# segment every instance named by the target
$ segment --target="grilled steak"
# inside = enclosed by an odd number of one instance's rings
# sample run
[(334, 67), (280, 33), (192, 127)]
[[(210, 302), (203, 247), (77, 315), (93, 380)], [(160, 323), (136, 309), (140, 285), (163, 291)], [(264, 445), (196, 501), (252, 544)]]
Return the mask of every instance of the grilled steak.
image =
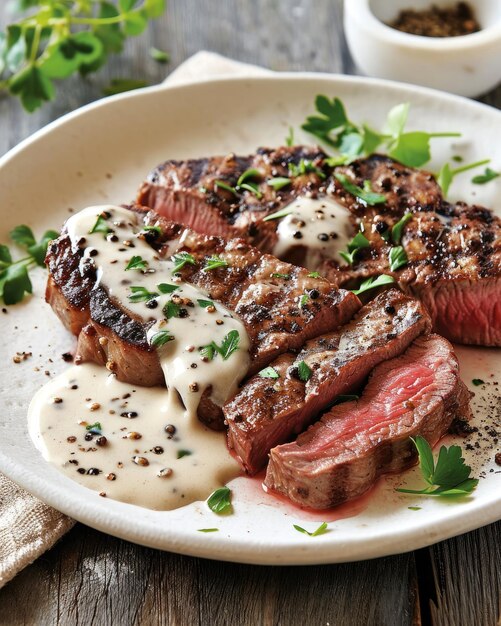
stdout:
[[(201, 233), (243, 237), (267, 253), (277, 246), (279, 220), (264, 221), (266, 217), (289, 204), (296, 198), (304, 195), (333, 198), (348, 209), (347, 222), (354, 236), (362, 223), (371, 245), (357, 252), (353, 266), (344, 265), (337, 255), (310, 269), (318, 269), (332, 282), (354, 289), (363, 279), (383, 274), (392, 274), (403, 290), (420, 298), (429, 310), (435, 329), (454, 342), (481, 345), (501, 345), (501, 221), (487, 209), (462, 204), (452, 205), (444, 200), (440, 188), (432, 174), (406, 167), (385, 156), (375, 155), (344, 166), (330, 167), (323, 152), (319, 149), (296, 146), (291, 148), (259, 149), (255, 155), (240, 157), (233, 155), (186, 161), (168, 161), (152, 172), (139, 191), (139, 201), (155, 209), (161, 214), (192, 227)], [(341, 174), (360, 187), (370, 180), (372, 190), (386, 197), (386, 202), (372, 207), (345, 190), (332, 173)], [(390, 249), (399, 243), (403, 246), (409, 263), (391, 272), (389, 261)], [(413, 218), (404, 226), (402, 242), (390, 242), (391, 228), (409, 211)], [(306, 252), (303, 245), (295, 245), (281, 257), (299, 264), (305, 264)], [(238, 188), (239, 179), (247, 170), (258, 170), (252, 179), (256, 190)], [(275, 192), (268, 182), (275, 177), (289, 177), (290, 183)], [(218, 186), (218, 180), (231, 190)]]
[(375, 368), (360, 400), (336, 406), (294, 442), (272, 449), (265, 481), (266, 486), (285, 495), (299, 505), (318, 509), (331, 507), (362, 494), (373, 485), (376, 479), (383, 473), (401, 471), (413, 465), (418, 458), (410, 436), (422, 435), (433, 446), (447, 431), (455, 418), (470, 419), (469, 393), (459, 378), (457, 361), (451, 345), (437, 334), (418, 338), (402, 356), (385, 362)]
[[(144, 220), (146, 225), (157, 224), (163, 234), (155, 238), (154, 244), (160, 256), (183, 252), (191, 254), (195, 262), (179, 270), (182, 280), (204, 289), (211, 299), (220, 302), (240, 317), (250, 338), (251, 372), (259, 370), (283, 352), (301, 347), (307, 340), (331, 330), (348, 321), (360, 306), (358, 298), (349, 292), (337, 289), (325, 279), (310, 277), (307, 270), (286, 264), (268, 255), (264, 255), (242, 240), (224, 241), (218, 238), (199, 235), (145, 213)], [(111, 298), (105, 288), (96, 283), (96, 274), (92, 263), (82, 262), (83, 248), (73, 252), (69, 235), (63, 231), (62, 235), (50, 245), (46, 259), (49, 275), (46, 298), (67, 327), (78, 336), (77, 360), (88, 360), (107, 365), (122, 381), (148, 386), (163, 384), (164, 379), (157, 354), (147, 341), (146, 334), (151, 322), (132, 317), (124, 304)], [(212, 426), (222, 427), (222, 410), (209, 402), (210, 392), (202, 403), (199, 413)], [(229, 264), (207, 272), (202, 270), (207, 260), (216, 256)], [(148, 231), (147, 236), (154, 237), (154, 231)]]
[[(308, 341), (299, 355), (287, 353), (272, 363), (275, 378), (267, 378), (257, 375), (248, 381), (234, 399), (225, 405), (224, 412), (228, 427), (228, 446), (234, 449), (240, 461), (248, 473), (252, 474), (258, 471), (266, 464), (270, 449), (300, 433), (317, 418), (319, 413), (331, 405), (338, 395), (357, 391), (375, 366), (385, 360), (399, 355), (422, 333), (430, 330), (430, 319), (418, 301), (407, 297), (397, 290), (393, 289), (380, 295), (361, 309), (351, 322), (334, 332)], [(299, 365), (302, 361), (311, 369), (311, 376), (307, 382), (303, 382), (298, 375)]]

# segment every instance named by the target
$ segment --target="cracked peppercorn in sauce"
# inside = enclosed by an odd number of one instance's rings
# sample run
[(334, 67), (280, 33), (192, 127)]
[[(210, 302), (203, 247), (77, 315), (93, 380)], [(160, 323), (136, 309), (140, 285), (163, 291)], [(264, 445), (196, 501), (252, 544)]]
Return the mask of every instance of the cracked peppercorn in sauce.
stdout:
[[(180, 262), (190, 262), (189, 258), (165, 259), (142, 238), (137, 236), (141, 228), (137, 214), (121, 207), (104, 206), (85, 209), (68, 220), (66, 227), (74, 251), (84, 248), (80, 266), (91, 263), (95, 266), (98, 284), (104, 286), (111, 298), (124, 305), (134, 318), (151, 323), (147, 333), (148, 343), (157, 349), (167, 388), (140, 387), (120, 382), (104, 368), (87, 363), (73, 367), (43, 387), (32, 400), (29, 411), (30, 433), (46, 458), (74, 480), (103, 494), (123, 501), (155, 509), (172, 509), (207, 497), (211, 491), (239, 474), (239, 467), (228, 451), (224, 433), (211, 431), (198, 420), (197, 411), (202, 396), (209, 388), (211, 401), (220, 406), (233, 395), (249, 368), (249, 339), (243, 323), (221, 304), (210, 300), (202, 290), (181, 281), (177, 275)], [(124, 245), (124, 239), (134, 246)]]

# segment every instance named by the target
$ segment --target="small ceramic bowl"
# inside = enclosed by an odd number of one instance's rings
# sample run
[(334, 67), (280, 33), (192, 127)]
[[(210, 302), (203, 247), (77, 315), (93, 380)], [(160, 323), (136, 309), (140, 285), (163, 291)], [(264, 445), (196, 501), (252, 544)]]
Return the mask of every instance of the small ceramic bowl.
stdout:
[(364, 73), (370, 76), (390, 79), (427, 86), (470, 97), (487, 92), (501, 82), (501, 0), (468, 0), (481, 26), (481, 31), (463, 36), (440, 38), (418, 36), (405, 33), (388, 26), (402, 10), (411, 8), (417, 10), (428, 8), (433, 4), (440, 7), (451, 6), (451, 0), (344, 0), (344, 24), (348, 45), (356, 63)]

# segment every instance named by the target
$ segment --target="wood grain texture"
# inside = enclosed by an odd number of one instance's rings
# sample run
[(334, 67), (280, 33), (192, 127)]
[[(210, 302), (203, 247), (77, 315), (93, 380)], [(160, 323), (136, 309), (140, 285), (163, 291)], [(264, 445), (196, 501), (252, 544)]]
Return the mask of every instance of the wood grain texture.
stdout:
[[(79, 525), (52, 550), (18, 576), (0, 592), (0, 624), (81, 625), (164, 624), (251, 625), (258, 624), (403, 625), (420, 623), (420, 602), (425, 624), (432, 619), (436, 625), (495, 626), (500, 616), (501, 562), (501, 522), (413, 554), (339, 566), (269, 568), (221, 563), (158, 552), (127, 543)], [(54, 119), (101, 96), (102, 89), (113, 78), (139, 78), (155, 84), (191, 54), (206, 48), (240, 60), (279, 70), (299, 70), (356, 73), (342, 33), (341, 0), (243, 0), (170, 0), (167, 15), (153, 24), (141, 38), (128, 41), (123, 55), (111, 58), (111, 63), (91, 79), (73, 78), (60, 87), (57, 100), (30, 116), (22, 111), (17, 101), (6, 97), (0, 98), (0, 155)], [(172, 61), (168, 66), (156, 64), (149, 56), (150, 45), (170, 51)], [(480, 100), (501, 108), (501, 87)], [(7, 23), (6, 2), (0, 2), (0, 27)]]

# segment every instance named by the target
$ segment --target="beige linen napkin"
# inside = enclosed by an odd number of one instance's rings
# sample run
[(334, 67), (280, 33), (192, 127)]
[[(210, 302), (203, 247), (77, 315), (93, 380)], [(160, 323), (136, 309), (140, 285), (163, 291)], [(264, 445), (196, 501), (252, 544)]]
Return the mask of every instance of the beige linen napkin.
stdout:
[[(53, 546), (76, 523), (71, 519), (41, 502), (0, 474), (0, 588), (4, 585), (20, 571)], [(173, 83), (191, 82), (217, 76), (236, 74), (247, 75), (257, 75), (269, 73), (269, 70), (234, 61), (211, 52), (201, 51), (180, 65), (166, 80)]]

